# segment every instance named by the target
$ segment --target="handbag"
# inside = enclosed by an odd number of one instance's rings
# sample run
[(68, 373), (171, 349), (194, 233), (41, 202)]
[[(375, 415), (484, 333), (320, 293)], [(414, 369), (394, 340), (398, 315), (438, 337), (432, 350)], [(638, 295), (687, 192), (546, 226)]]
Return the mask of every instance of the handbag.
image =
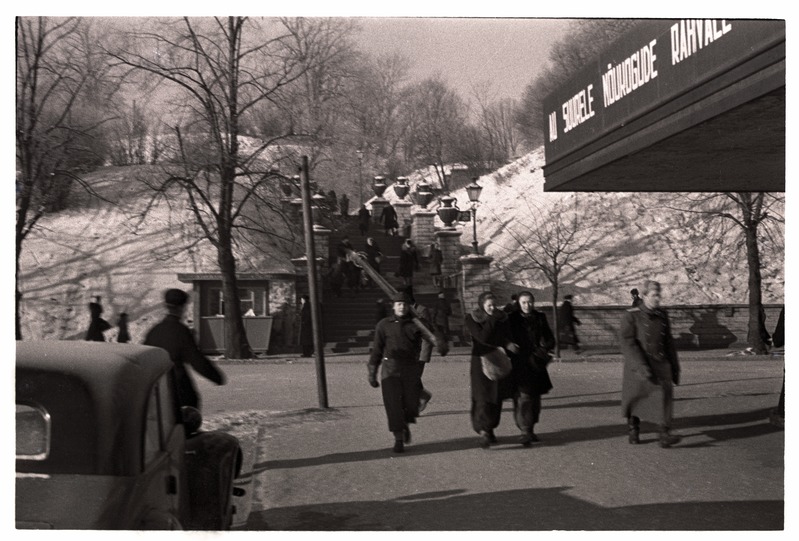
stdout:
[(511, 371), (512, 365), (510, 360), (504, 349), (498, 347), (487, 353), (480, 356), (483, 374), (490, 380), (497, 381), (507, 376)]

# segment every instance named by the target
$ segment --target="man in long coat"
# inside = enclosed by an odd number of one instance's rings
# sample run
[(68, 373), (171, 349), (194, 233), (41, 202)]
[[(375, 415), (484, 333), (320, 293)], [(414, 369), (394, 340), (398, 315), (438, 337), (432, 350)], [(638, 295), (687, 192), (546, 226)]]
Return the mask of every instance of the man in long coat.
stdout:
[(562, 304), (558, 312), (558, 324), (559, 340), (560, 344), (565, 350), (567, 346), (572, 346), (577, 354), (581, 353), (578, 336), (577, 338), (575, 325), (581, 325), (580, 320), (575, 316), (572, 301), (572, 295), (566, 295)]
[(622, 412), (628, 423), (630, 444), (639, 444), (640, 420), (645, 420), (660, 425), (660, 446), (666, 448), (676, 443), (681, 439), (670, 432), (673, 416), (673, 385), (679, 384), (680, 367), (667, 313), (661, 307), (661, 285), (655, 281), (646, 281), (643, 287), (643, 301), (638, 307), (627, 309), (621, 325), (620, 336), (621, 347), (624, 359), (622, 398)]
[(173, 363), (173, 369), (178, 397), (181, 406), (189, 406), (200, 409), (200, 398), (192, 378), (189, 373), (188, 366), (190, 366), (201, 375), (219, 385), (224, 385), (226, 381), (224, 374), (209, 360), (201, 353), (189, 328), (181, 322), (189, 296), (181, 289), (168, 289), (165, 294), (164, 299), (168, 313), (166, 317), (149, 331), (145, 337), (144, 344), (159, 347), (167, 351)]
[[(397, 453), (404, 453), (404, 444), (410, 442), (411, 438), (409, 424), (414, 423), (419, 412), (419, 404), (421, 385), (421, 364), (418, 360), (423, 334), (412, 318), (410, 311), (412, 301), (407, 293), (399, 293), (393, 299), (393, 313), (377, 324), (373, 345), (368, 364), (368, 381), (373, 388), (382, 387), (382, 397), (387, 416), (389, 430), (394, 435), (395, 441), (393, 451)], [(380, 383), (376, 375), (380, 367)]]
[(555, 346), (554, 336), (544, 314), (534, 309), (534, 298), (531, 292), (523, 292), (518, 295), (518, 309), (509, 313), (509, 321), (512, 339), (519, 347), (518, 353), (511, 355), (512, 369), (510, 376), (500, 381), (500, 396), (513, 398), (515, 422), (522, 433), (520, 443), (527, 448), (540, 440), (534, 432), (534, 425), (539, 421), (542, 404), (541, 396), (550, 391), (553, 387), (547, 368), (550, 358), (550, 352)]

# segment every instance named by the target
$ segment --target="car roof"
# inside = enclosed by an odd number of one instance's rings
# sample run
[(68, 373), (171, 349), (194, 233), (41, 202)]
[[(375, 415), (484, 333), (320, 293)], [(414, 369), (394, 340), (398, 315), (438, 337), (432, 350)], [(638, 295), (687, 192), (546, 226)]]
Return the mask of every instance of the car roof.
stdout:
[(16, 361), (16, 402), (33, 406), (47, 412), (51, 420), (51, 454), (45, 461), (17, 460), (17, 470), (35, 472), (69, 471), (73, 473), (85, 473), (125, 475), (141, 467), (141, 450), (142, 432), (146, 424), (146, 410), (149, 397), (155, 383), (173, 366), (165, 350), (149, 346), (81, 341), (50, 341), (28, 342), (17, 342)]

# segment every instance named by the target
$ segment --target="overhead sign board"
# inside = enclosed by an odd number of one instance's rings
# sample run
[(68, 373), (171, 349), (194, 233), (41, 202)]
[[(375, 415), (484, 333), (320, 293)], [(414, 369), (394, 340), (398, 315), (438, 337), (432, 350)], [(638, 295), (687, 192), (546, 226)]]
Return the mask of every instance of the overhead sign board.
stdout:
[(633, 29), (543, 101), (546, 162), (550, 164), (614, 130), (705, 83), (769, 49), (785, 42), (785, 22), (778, 20), (683, 19), (679, 20), (649, 20)]

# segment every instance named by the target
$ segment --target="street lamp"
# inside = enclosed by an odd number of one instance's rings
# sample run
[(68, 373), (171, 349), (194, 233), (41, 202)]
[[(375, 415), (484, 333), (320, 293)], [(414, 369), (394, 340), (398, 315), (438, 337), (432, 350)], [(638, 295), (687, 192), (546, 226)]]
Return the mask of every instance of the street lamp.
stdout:
[(363, 205), (364, 201), (363, 200), (363, 181), (362, 174), (363, 152), (360, 148), (355, 151), (358, 159), (359, 167), (359, 207)]
[(472, 205), (473, 239), (472, 244), (475, 255), (479, 255), (477, 236), (476, 215), (476, 211), (481, 193), (483, 188), (477, 182), (478, 177), (472, 177), (472, 183), (466, 186), (466, 190), (470, 201)]

